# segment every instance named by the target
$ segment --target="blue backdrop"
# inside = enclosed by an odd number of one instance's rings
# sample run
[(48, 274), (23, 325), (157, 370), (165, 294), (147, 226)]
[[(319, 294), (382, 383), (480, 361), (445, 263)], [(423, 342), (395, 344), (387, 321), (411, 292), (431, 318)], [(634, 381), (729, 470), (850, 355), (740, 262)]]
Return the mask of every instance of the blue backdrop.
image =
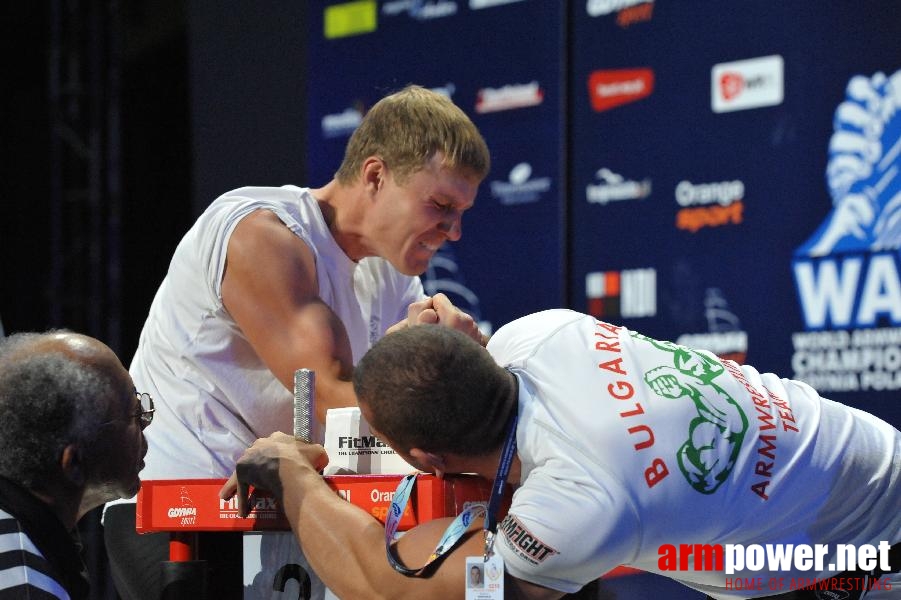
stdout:
[[(492, 150), (493, 168), (464, 224), (464, 238), (438, 255), (425, 279), (430, 291), (445, 290), (492, 330), (526, 313), (565, 305), (661, 338), (679, 341), (813, 384), (823, 395), (860, 407), (901, 427), (901, 82), (901, 24), (895, 0), (808, 2), (757, 0), (750, 2), (635, 0), (367, 0), (312, 3), (309, 32), (309, 172), (311, 183), (328, 181), (341, 159), (345, 142), (368, 106), (386, 93), (412, 82), (444, 91), (475, 120)], [(650, 578), (623, 597), (642, 597), (667, 584)], [(667, 597), (698, 595), (669, 589)]]
[[(731, 3), (697, 2), (579, 2), (573, 13), (571, 90), (572, 242), (570, 289), (572, 305), (662, 338), (684, 341), (814, 385), (823, 393), (901, 424), (901, 286), (899, 282), (899, 178), (901, 27), (894, 2), (833, 2), (821, 4), (769, 1)], [(605, 7), (625, 4), (632, 7), (609, 12)]]
[[(490, 330), (518, 316), (544, 308), (564, 305), (563, 225), (564, 133), (565, 64), (563, 50), (564, 6), (556, 2), (519, 2), (477, 9), (460, 2), (360, 2), (354, 3), (320, 3), (319, 10), (311, 9), (309, 107), (309, 172), (311, 181), (327, 181), (340, 162), (346, 141), (365, 109), (386, 94), (411, 82), (444, 92), (474, 120), (491, 148), (492, 170), (480, 190), (475, 207), (464, 217), (462, 242), (444, 248), (425, 277), (430, 292), (442, 290), (479, 319)], [(355, 34), (326, 34), (326, 21), (344, 16), (329, 14), (327, 6), (365, 11), (346, 16), (364, 21)], [(376, 25), (370, 30), (365, 17), (367, 5)]]

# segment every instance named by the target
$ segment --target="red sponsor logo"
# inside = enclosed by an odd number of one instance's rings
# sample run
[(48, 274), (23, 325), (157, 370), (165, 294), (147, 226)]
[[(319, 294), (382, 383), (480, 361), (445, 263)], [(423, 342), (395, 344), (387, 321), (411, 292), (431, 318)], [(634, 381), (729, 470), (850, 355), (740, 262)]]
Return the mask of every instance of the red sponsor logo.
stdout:
[(720, 85), (722, 97), (726, 100), (730, 100), (738, 96), (743, 90), (745, 86), (744, 78), (741, 74), (733, 72), (725, 72), (720, 77)]
[(653, 8), (653, 2), (648, 2), (622, 9), (617, 15), (616, 22), (622, 28), (626, 28), (635, 23), (642, 22), (646, 22), (652, 20)]
[(588, 90), (592, 108), (598, 112), (604, 111), (645, 98), (652, 93), (654, 84), (654, 71), (645, 67), (640, 69), (600, 70), (591, 73), (588, 80)]

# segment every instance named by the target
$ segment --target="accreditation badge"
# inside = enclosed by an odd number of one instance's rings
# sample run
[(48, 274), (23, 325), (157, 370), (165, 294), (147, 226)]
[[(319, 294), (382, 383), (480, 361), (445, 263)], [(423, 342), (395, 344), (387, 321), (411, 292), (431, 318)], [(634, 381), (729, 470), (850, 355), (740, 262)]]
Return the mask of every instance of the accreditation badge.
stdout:
[(487, 560), (482, 556), (472, 556), (466, 558), (465, 571), (466, 591), (464, 600), (504, 600), (504, 567), (502, 559), (497, 553), (493, 553)]

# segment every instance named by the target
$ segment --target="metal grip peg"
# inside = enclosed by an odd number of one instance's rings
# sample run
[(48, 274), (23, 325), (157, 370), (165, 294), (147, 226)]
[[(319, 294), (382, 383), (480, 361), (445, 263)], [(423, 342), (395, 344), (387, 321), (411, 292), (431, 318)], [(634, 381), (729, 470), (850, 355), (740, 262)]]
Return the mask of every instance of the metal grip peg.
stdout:
[(315, 417), (314, 408), (315, 374), (311, 369), (301, 369), (294, 371), (294, 404), (293, 408), (294, 422), (293, 434), (295, 438), (309, 443), (313, 441), (313, 421)]

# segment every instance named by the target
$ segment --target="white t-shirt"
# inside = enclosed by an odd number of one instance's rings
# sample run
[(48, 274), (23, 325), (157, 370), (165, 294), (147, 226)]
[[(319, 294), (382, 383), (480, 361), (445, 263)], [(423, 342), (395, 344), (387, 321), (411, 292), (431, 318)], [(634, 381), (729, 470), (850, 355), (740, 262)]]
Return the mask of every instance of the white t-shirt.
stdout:
[(238, 458), (251, 443), (276, 431), (291, 432), (293, 425), (293, 394), (278, 381), (255, 352), (222, 303), (221, 287), (229, 238), (239, 221), (254, 210), (270, 210), (309, 246), (315, 257), (320, 298), (338, 315), (347, 331), (355, 363), (390, 326), (406, 317), (408, 304), (425, 296), (419, 278), (403, 275), (382, 258), (367, 258), (357, 262), (350, 260), (333, 239), (310, 190), (286, 185), (282, 187), (246, 187), (229, 192), (213, 202), (182, 239), (175, 252), (167, 273), (152, 303), (130, 371), (138, 391), (152, 393), (156, 409), (153, 424), (145, 430), (149, 447), (142, 479), (219, 478), (230, 476)]
[[(726, 591), (723, 571), (660, 570), (662, 544), (828, 544), (832, 553), (837, 543), (857, 544), (901, 541), (901, 433), (865, 412), (820, 398), (809, 386), (669, 343), (659, 342), (570, 310), (552, 310), (521, 318), (497, 330), (487, 347), (498, 363), (512, 370), (519, 382), (518, 454), (522, 462), (521, 486), (516, 491), (497, 546), (511, 575), (569, 593), (621, 564), (665, 575), (717, 598), (748, 597), (748, 591)], [(778, 571), (778, 577), (829, 577), (825, 571)], [(728, 577), (769, 577), (769, 572), (744, 571)], [(761, 590), (759, 596), (778, 592)]]

